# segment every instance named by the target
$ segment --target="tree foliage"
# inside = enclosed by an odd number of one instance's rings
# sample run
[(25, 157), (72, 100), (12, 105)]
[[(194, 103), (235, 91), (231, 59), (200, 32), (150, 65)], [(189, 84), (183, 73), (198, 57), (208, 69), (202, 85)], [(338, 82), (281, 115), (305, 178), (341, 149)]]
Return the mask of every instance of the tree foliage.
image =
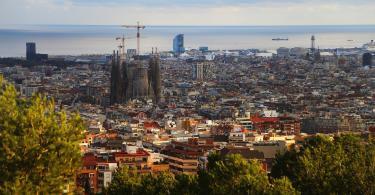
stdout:
[(287, 152), (283, 155), (279, 155), (276, 160), (272, 172), (272, 176), (276, 178), (286, 176), (291, 180), (294, 186), (304, 194), (375, 194), (375, 147), (374, 142), (370, 140), (364, 141), (360, 137), (352, 135), (344, 135), (336, 137), (332, 140), (325, 136), (318, 136), (306, 140), (299, 151), (295, 149)]
[[(120, 188), (130, 181), (137, 181), (130, 186), (136, 186), (128, 191), (120, 191), (123, 193), (108, 193), (111, 194), (215, 194), (219, 195), (224, 194), (274, 194), (278, 195), (289, 194), (337, 194), (375, 194), (375, 145), (373, 140), (364, 140), (357, 136), (351, 135), (343, 135), (333, 138), (325, 136), (318, 136), (307, 139), (305, 141), (299, 149), (293, 149), (277, 157), (270, 177), (263, 171), (260, 165), (257, 161), (250, 161), (243, 158), (239, 155), (229, 155), (224, 157), (214, 153), (208, 157), (207, 169), (199, 171), (197, 175), (185, 175), (183, 174), (174, 176), (169, 173), (165, 173), (158, 175), (134, 175), (137, 179), (126, 180), (120, 179), (121, 183), (116, 185)], [(115, 173), (116, 182), (118, 178), (119, 173)], [(109, 190), (114, 188), (111, 183)]]
[(109, 187), (105, 190), (105, 194), (165, 194), (172, 194), (176, 181), (172, 174), (167, 172), (163, 172), (159, 174), (155, 175), (147, 174), (149, 175), (139, 175), (136, 170), (132, 169), (127, 166), (122, 166), (117, 170), (111, 183)]
[(274, 194), (298, 194), (291, 185), (291, 184), (287, 178), (285, 178), (271, 182), (269, 180), (266, 172), (262, 170), (260, 163), (254, 160), (246, 160), (240, 155), (230, 155), (222, 157), (217, 154), (214, 154), (209, 157), (209, 161), (207, 169), (199, 172), (199, 184), (202, 194)]
[(82, 122), (78, 114), (73, 114), (69, 118), (65, 112), (59, 112), (55, 110), (54, 102), (42, 96), (34, 96), (29, 99), (23, 98), (19, 98), (14, 87), (6, 82), (1, 76), (0, 79), (0, 194), (49, 193), (61, 193), (64, 187), (74, 180), (75, 173), (81, 162), (80, 151), (78, 143), (81, 138)]
[(105, 193), (112, 194), (199, 194), (298, 194), (294, 189), (290, 181), (286, 178), (277, 179), (272, 182), (270, 182), (266, 173), (262, 169), (259, 163), (255, 161), (249, 161), (243, 158), (239, 155), (229, 155), (224, 157), (214, 154), (209, 157), (208, 169), (200, 171), (198, 175), (190, 175), (182, 174), (174, 176), (173, 174), (169, 173), (138, 175), (135, 170), (129, 171), (129, 168), (123, 167), (115, 174), (114, 179)]
[(141, 188), (141, 178), (137, 173), (136, 171), (132, 170), (127, 166), (123, 166), (119, 168), (118, 168), (117, 172), (116, 172), (110, 185), (106, 190), (106, 194), (137, 194), (139, 189)]

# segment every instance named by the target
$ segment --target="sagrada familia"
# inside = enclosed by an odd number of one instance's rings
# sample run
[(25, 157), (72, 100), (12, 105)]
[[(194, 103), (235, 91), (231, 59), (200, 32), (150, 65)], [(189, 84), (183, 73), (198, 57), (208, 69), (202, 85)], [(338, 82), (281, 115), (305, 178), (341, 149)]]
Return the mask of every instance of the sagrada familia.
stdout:
[(147, 60), (141, 60), (139, 56), (135, 56), (135, 59), (131, 61), (129, 60), (125, 60), (119, 56), (119, 53), (114, 51), (113, 53), (112, 60), (110, 101), (110, 105), (117, 104), (122, 104), (134, 99), (152, 99), (155, 104), (160, 103), (161, 93), (161, 84), (159, 58), (157, 54), (152, 54), (149, 58), (147, 67)]

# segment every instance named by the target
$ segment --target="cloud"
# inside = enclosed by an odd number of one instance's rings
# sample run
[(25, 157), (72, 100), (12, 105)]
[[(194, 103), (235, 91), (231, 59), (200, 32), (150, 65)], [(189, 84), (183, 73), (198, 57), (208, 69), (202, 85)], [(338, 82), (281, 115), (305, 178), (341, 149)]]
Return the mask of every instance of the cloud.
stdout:
[(137, 6), (164, 6), (183, 7), (187, 6), (196, 7), (202, 7), (235, 6), (258, 5), (281, 5), (304, 4), (308, 3), (315, 4), (321, 4), (330, 3), (345, 4), (356, 5), (364, 3), (369, 3), (373, 0), (51, 0), (59, 3), (63, 3), (67, 1), (71, 1), (74, 5), (85, 6), (91, 6), (95, 5), (106, 6), (120, 5)]
[(371, 0), (343, 0), (339, 1), (331, 0), (234, 0), (118, 0), (1, 0), (0, 5), (0, 24), (111, 24), (134, 23), (137, 21), (150, 25), (276, 25), (321, 24), (375, 24), (375, 13), (372, 8), (375, 7), (375, 1)]

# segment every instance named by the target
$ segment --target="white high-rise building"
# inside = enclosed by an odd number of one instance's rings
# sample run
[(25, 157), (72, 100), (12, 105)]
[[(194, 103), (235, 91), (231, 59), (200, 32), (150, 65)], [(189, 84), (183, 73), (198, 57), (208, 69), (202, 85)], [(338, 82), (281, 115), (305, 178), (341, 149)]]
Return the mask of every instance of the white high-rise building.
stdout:
[(193, 79), (202, 81), (203, 79), (204, 81), (204, 74), (205, 64), (201, 62), (197, 63), (196, 62), (193, 66)]

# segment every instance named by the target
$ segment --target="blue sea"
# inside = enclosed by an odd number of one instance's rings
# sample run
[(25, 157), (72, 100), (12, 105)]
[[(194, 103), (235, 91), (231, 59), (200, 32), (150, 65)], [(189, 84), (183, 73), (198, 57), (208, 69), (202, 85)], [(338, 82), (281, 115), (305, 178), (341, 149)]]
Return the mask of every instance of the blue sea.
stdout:
[[(339, 26), (147, 26), (141, 33), (141, 52), (150, 52), (152, 47), (158, 47), (159, 51), (168, 51), (172, 49), (172, 42), (175, 35), (180, 34), (185, 34), (185, 47), (190, 48), (197, 48), (201, 46), (207, 46), (211, 49), (250, 49), (252, 48), (270, 50), (274, 50), (280, 47), (310, 47), (310, 39), (313, 34), (316, 38), (316, 46), (320, 48), (339, 48), (360, 47), (371, 40), (375, 39), (375, 25), (343, 25)], [(119, 44), (114, 38), (124, 35), (128, 38), (126, 41), (126, 48), (136, 48), (135, 30), (111, 25), (10, 25), (6, 26), (0, 26), (0, 57), (18, 57), (25, 56), (25, 42), (37, 42), (37, 53), (47, 53), (51, 55), (70, 55), (93, 54), (107, 54), (116, 49)], [(272, 41), (272, 38), (288, 38), (290, 41)]]

